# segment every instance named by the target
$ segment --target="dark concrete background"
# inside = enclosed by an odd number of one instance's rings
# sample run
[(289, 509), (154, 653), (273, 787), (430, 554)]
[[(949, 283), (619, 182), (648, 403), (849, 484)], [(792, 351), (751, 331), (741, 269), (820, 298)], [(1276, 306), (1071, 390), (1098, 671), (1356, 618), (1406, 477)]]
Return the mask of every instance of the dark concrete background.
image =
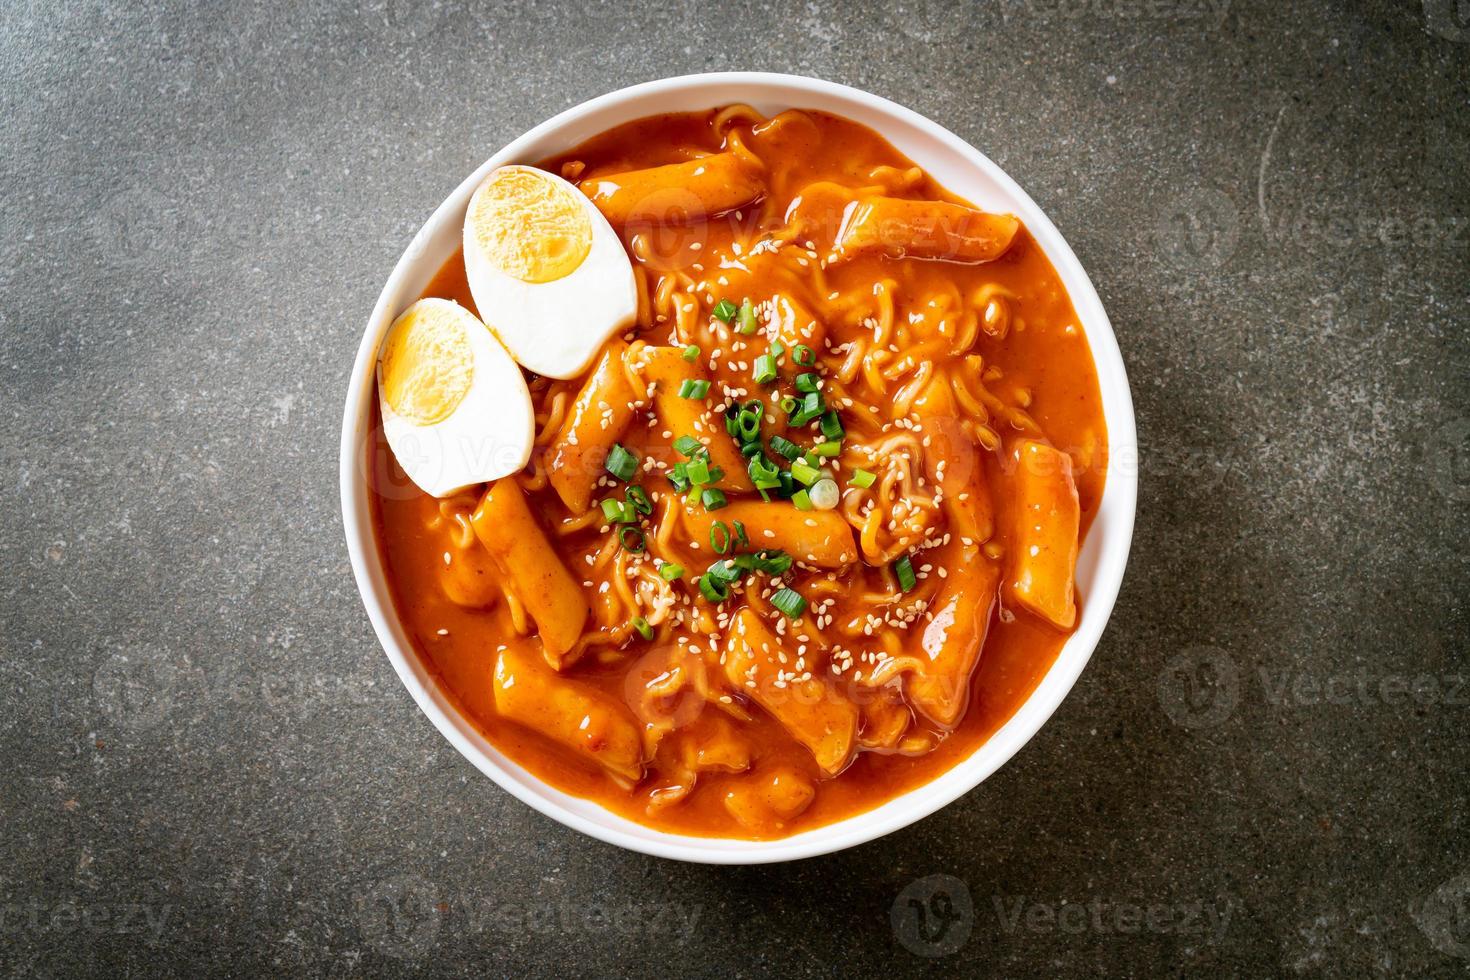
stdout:
[[(1451, 0), (1362, 4), (1171, 0), (1017, 0), (950, 9), (902, 0), (847, 4), (593, 3), (475, 8), (399, 1), (354, 5), (12, 0), (0, 7), (0, 458), (3, 462), (0, 670), (0, 970), (26, 975), (772, 975), (967, 973), (1026, 977), (1156, 973), (1464, 975), (1470, 967), (1470, 841), (1467, 836), (1470, 324), (1470, 27)], [(350, 577), (337, 508), (336, 441), (348, 369), (378, 288), (415, 229), (462, 177), (507, 140), (567, 106), (622, 85), (688, 71), (782, 69), (857, 85), (915, 108), (972, 141), (1021, 181), (1071, 240), (1110, 311), (1133, 383), (1144, 457), (1136, 543), (1118, 609), (1090, 667), (1052, 722), (1001, 773), (941, 813), (882, 841), (798, 865), (737, 869), (678, 866), (583, 839), (513, 800), (463, 761), (416, 710), (375, 642)], [(920, 938), (912, 900), (951, 925)]]

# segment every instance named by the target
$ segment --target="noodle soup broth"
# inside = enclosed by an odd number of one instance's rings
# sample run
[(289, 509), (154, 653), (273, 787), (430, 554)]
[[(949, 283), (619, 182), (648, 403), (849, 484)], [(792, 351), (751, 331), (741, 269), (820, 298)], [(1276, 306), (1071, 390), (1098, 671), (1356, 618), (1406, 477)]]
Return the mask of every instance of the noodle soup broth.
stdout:
[[(524, 469), (437, 499), (414, 488), (381, 438), (370, 447), (378, 540), (398, 614), (418, 653), (461, 712), (495, 745), (543, 781), (649, 827), (682, 834), (759, 839), (784, 837), (871, 809), (955, 766), (1002, 726), (1035, 689), (1077, 623), (1071, 566), (1101, 498), (1108, 446), (1094, 361), (1067, 293), (1051, 264), (1017, 219), (982, 212), (947, 192), (872, 130), (828, 113), (792, 110), (769, 117), (738, 106), (634, 120), (538, 164), (584, 192), (619, 233), (637, 285), (637, 317), (603, 344), (587, 370), (565, 380), (525, 374), (535, 415), (535, 441)], [(423, 293), (477, 312), (462, 251), (448, 261)]]

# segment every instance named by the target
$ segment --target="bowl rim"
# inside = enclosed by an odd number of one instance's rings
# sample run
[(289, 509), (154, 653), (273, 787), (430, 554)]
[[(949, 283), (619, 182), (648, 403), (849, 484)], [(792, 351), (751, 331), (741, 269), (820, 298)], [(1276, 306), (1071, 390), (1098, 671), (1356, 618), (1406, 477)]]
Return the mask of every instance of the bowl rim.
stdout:
[[(1137, 498), (1137, 448), (1135, 418), (1126, 371), (1111, 325), (1089, 276), (1061, 234), (1025, 191), (986, 155), (944, 127), (906, 107), (854, 87), (806, 76), (765, 72), (720, 72), (683, 75), (640, 83), (601, 95), (561, 112), (508, 143), (462, 181), (425, 222), (396, 263), (376, 302), (358, 348), (348, 386), (340, 446), (339, 474), (342, 517), (354, 579), (378, 641), (418, 707), (465, 758), (507, 792), (544, 815), (596, 839), (644, 854), (696, 863), (761, 864), (820, 856), (864, 843), (907, 826), (935, 812), (981, 784), (1040, 730), (1075, 684), (1101, 637), (1118, 596), (1131, 545)], [(579, 122), (653, 95), (672, 95), (725, 86), (768, 89), (771, 103), (801, 107), (803, 97), (850, 102), (932, 140), (979, 171), (1019, 205), (1016, 210), (1066, 286), (1092, 352), (1109, 435), (1109, 461), (1103, 496), (1083, 551), (1094, 577), (1082, 597), (1080, 622), (1034, 690), (1003, 725), (969, 755), (932, 780), (858, 814), (789, 837), (760, 841), (680, 835), (647, 827), (542, 782), (487, 742), (440, 688), (402, 630), (387, 584), (371, 511), (365, 467), (373, 363), (381, 337), (408, 283), (427, 282), (445, 258), (425, 264), (452, 221), (456, 239), (468, 198), (490, 168), (523, 160), (530, 148), (569, 130), (576, 134), (558, 142), (564, 149), (612, 125), (648, 114), (643, 111), (579, 132)], [(887, 138), (880, 124), (859, 119)]]

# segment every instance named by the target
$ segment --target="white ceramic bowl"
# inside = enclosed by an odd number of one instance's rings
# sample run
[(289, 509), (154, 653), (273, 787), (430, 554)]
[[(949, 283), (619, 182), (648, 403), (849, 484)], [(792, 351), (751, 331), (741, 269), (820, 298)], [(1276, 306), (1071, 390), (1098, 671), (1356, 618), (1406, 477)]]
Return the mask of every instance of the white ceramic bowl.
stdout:
[[(679, 77), (637, 85), (596, 98), (558, 115), (505, 146), (459, 185), (416, 235), (384, 286), (362, 337), (349, 387), (342, 430), (340, 472), (343, 520), (355, 578), (376, 634), (406, 688), (442, 734), (472, 763), (512, 795), (559, 822), (604, 841), (652, 855), (695, 862), (749, 864), (798, 859), (840, 850), (890, 833), (932, 813), (978, 785), (1022, 747), (1047, 720), (1076, 681), (1101, 636), (1119, 590), (1130, 545), (1135, 512), (1137, 447), (1133, 409), (1125, 371), (1106, 313), (1085, 271), (1059, 232), (1024, 191), (992, 161), (943, 127), (901, 106), (853, 88), (811, 78), (769, 73), (719, 73)], [(613, 126), (651, 114), (705, 109), (729, 103), (748, 103), (769, 115), (790, 107), (824, 110), (863, 123), (881, 134), (951, 191), (981, 207), (1019, 216), (1057, 269), (1085, 329), (1096, 365), (1108, 431), (1111, 461), (1103, 500), (1079, 558), (1080, 624), (1035, 692), (987, 743), (940, 777), (868, 812), (784, 839), (765, 842), (688, 837), (651, 830), (545, 784), (491, 745), (453, 706), (425, 668), (396, 617), (374, 535), (364, 457), (370, 426), (375, 351), (392, 320), (418, 295), (460, 242), (463, 217), (472, 192), (490, 169), (509, 163), (528, 163), (553, 155)]]

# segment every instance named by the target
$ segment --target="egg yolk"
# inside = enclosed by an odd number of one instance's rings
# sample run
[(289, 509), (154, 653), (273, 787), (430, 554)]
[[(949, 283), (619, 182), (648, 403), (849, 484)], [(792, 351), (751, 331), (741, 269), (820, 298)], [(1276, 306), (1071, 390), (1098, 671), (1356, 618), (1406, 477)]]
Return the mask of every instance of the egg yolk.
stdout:
[(525, 282), (544, 283), (563, 278), (579, 268), (591, 249), (591, 228), (585, 205), (565, 188), (538, 171), (527, 168), (503, 168), (492, 175), (471, 203), (470, 222), (482, 254), (505, 274)]
[(394, 412), (420, 425), (434, 424), (449, 416), (459, 405), (469, 391), (473, 377), (474, 357), (465, 326), (453, 311), (415, 304), (394, 322), (385, 345), (381, 363), (380, 392)]

